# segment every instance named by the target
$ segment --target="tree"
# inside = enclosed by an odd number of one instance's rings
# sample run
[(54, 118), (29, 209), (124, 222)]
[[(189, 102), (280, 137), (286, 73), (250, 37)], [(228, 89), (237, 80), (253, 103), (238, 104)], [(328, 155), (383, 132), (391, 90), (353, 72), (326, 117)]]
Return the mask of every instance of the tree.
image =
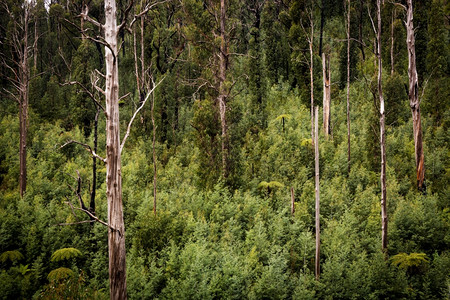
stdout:
[(350, 174), (351, 162), (351, 156), (350, 133), (350, 128), (351, 130), (350, 121), (350, 43), (350, 27), (350, 15), (351, 9), (350, 0), (348, 0), (347, 17), (346, 27), (347, 41), (347, 141), (348, 145), (347, 152), (347, 162), (348, 174)]
[(320, 197), (319, 164), (318, 128), (318, 105), (315, 108), (315, 116), (314, 120), (315, 124), (314, 129), (314, 139), (315, 167), (315, 230), (316, 234), (315, 265), (315, 276), (316, 280), (319, 280), (320, 274)]
[(424, 182), (425, 178), (425, 171), (423, 147), (422, 132), (419, 95), (418, 76), (416, 66), (415, 37), (413, 21), (413, 7), (412, 0), (407, 0), (407, 10), (406, 23), (407, 37), (406, 41), (408, 50), (408, 63), (409, 91), (408, 93), (412, 115), (413, 121), (413, 130), (415, 150), (416, 173), (417, 179), (417, 186), (419, 190), (425, 190)]
[[(103, 77), (105, 78), (105, 89), (100, 92), (104, 95), (106, 104), (104, 110), (106, 118), (106, 159), (102, 159), (106, 164), (106, 193), (108, 205), (108, 238), (110, 297), (112, 299), (126, 299), (126, 265), (125, 232), (123, 214), (121, 164), (121, 154), (125, 143), (130, 133), (130, 128), (137, 114), (142, 108), (159, 83), (154, 85), (153, 89), (149, 91), (141, 105), (134, 113), (128, 125), (126, 133), (120, 142), (119, 101), (119, 84), (118, 59), (119, 51), (118, 38), (120, 33), (127, 25), (127, 16), (132, 6), (133, 2), (131, 2), (125, 11), (124, 16), (120, 25), (117, 24), (117, 9), (115, 0), (106, 0), (104, 5), (105, 15), (105, 23), (101, 24), (88, 16), (88, 7), (84, 7), (81, 17), (103, 30), (105, 39), (101, 41), (105, 48), (105, 57), (106, 73)], [(148, 12), (157, 3), (152, 5), (148, 4), (143, 8), (142, 12), (136, 15), (131, 23), (131, 25), (136, 21), (138, 17)], [(96, 153), (91, 150), (92, 155), (100, 158)], [(96, 90), (101, 90), (98, 86)]]
[(377, 39), (377, 47), (378, 69), (378, 93), (380, 104), (380, 137), (381, 159), (381, 172), (380, 176), (381, 184), (381, 205), (382, 233), (381, 231), (382, 239), (382, 250), (387, 258), (387, 229), (388, 221), (387, 217), (386, 200), (386, 161), (385, 138), (385, 114), (384, 101), (382, 89), (382, 70), (381, 47), (381, 4), (381, 0), (377, 0), (377, 23), (378, 27), (376, 31)]
[(331, 76), (330, 59), (330, 55), (322, 52), (322, 58), (323, 80), (323, 124), (325, 136), (328, 137), (329, 134), (331, 134), (330, 120), (331, 108)]
[[(11, 17), (8, 26), (10, 26), (8, 43), (10, 48), (10, 56), (2, 55), (2, 64), (10, 71), (9, 80), (11, 83), (11, 90), (3, 89), (18, 103), (19, 109), (19, 128), (20, 132), (19, 153), (19, 162), (20, 166), (19, 185), (20, 196), (23, 197), (26, 190), (27, 180), (27, 145), (28, 123), (29, 91), (29, 84), (31, 79), (30, 74), (30, 58), (32, 57), (35, 46), (30, 45), (31, 38), (29, 30), (29, 25), (32, 21), (32, 3), (25, 1), (17, 6), (12, 8), (5, 2), (3, 3), (6, 13)], [(33, 42), (36, 44), (37, 40)]]

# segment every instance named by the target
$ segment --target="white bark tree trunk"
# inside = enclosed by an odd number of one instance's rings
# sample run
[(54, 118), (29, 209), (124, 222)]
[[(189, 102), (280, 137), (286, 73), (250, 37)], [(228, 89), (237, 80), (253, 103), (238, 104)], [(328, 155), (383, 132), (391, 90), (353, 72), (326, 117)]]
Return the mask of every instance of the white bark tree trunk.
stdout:
[(424, 182), (425, 178), (424, 176), (425, 172), (423, 147), (422, 130), (421, 123), (420, 104), (418, 92), (418, 76), (416, 66), (415, 39), (414, 33), (412, 0), (407, 0), (407, 18), (406, 22), (407, 38), (408, 59), (409, 63), (408, 67), (409, 83), (409, 98), (413, 121), (413, 130), (415, 149), (416, 175), (417, 179), (417, 186), (419, 190), (424, 190)]
[(105, 97), (106, 99), (106, 163), (106, 176), (107, 188), (106, 188), (108, 207), (108, 224), (114, 229), (109, 229), (108, 234), (109, 266), (110, 294), (110, 299), (126, 299), (126, 267), (125, 236), (122, 199), (121, 158), (120, 148), (119, 113), (119, 82), (117, 52), (118, 47), (117, 43), (118, 31), (116, 16), (116, 5), (115, 0), (105, 0), (105, 21), (104, 28), (105, 40), (108, 45), (105, 49), (106, 77)]
[(325, 136), (326, 138), (331, 132), (330, 122), (331, 104), (331, 83), (330, 56), (323, 52), (322, 55), (323, 82), (323, 125)]
[(380, 0), (377, 0), (377, 17), (378, 21), (377, 38), (377, 47), (378, 69), (378, 89), (380, 105), (380, 137), (381, 159), (381, 173), (380, 177), (381, 181), (381, 207), (382, 229), (382, 250), (387, 256), (387, 229), (388, 223), (386, 203), (386, 161), (385, 138), (385, 113), (384, 100), (382, 90), (382, 70), (381, 47), (381, 5)]

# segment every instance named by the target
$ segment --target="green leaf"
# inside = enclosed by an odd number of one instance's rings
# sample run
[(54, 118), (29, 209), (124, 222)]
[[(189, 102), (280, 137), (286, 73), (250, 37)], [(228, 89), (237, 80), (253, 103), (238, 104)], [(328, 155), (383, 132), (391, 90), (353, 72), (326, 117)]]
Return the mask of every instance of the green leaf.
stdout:
[(0, 256), (0, 261), (4, 263), (5, 262), (8, 260), (9, 260), (12, 262), (18, 261), (23, 259), (24, 258), (22, 254), (17, 250), (12, 250), (14, 251), (9, 251), (3, 252)]
[(59, 261), (74, 258), (82, 255), (82, 254), (78, 249), (74, 248), (63, 248), (58, 250), (57, 250), (53, 253), (51, 257), (51, 261)]
[(60, 267), (50, 272), (47, 277), (50, 282), (57, 281), (71, 277), (75, 275), (74, 271), (68, 268), (62, 267)]

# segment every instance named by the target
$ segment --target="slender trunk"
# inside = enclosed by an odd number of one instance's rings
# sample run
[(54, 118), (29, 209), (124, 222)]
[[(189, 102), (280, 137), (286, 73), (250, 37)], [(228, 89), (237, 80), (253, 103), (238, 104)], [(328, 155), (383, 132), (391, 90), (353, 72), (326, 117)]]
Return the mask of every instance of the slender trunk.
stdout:
[(226, 78), (226, 74), (228, 66), (228, 58), (227, 39), (225, 31), (226, 25), (226, 5), (225, 0), (220, 0), (220, 37), (221, 41), (219, 57), (220, 57), (219, 66), (219, 94), (218, 99), (221, 124), (221, 139), (222, 161), (222, 174), (223, 178), (228, 178), (228, 154), (229, 150), (228, 137), (226, 115), (226, 108), (227, 96), (225, 82)]
[(38, 18), (36, 17), (35, 16), (34, 33), (33, 50), (34, 68), (35, 72), (37, 72), (37, 65), (38, 51), (37, 47), (38, 35)]
[(322, 0), (321, 3), (321, 13), (320, 30), (319, 47), (319, 58), (322, 54), (323, 48), (323, 31), (325, 19), (324, 13), (326, 0)]
[[(97, 168), (96, 167), (96, 163), (97, 159), (93, 156), (92, 175), (92, 187), (89, 207), (89, 211), (93, 214), (95, 214), (95, 205), (96, 189), (96, 185), (97, 179), (96, 172)], [(97, 153), (98, 139), (98, 119), (100, 111), (100, 109), (97, 104), (96, 106), (95, 104), (97, 110), (96, 113), (94, 123), (94, 152)]]
[(359, 28), (359, 44), (362, 56), (363, 61), (365, 61), (365, 55), (363, 41), (363, 18), (364, 4), (364, 0), (360, 0), (359, 19), (358, 30)]
[(19, 155), (20, 172), (19, 185), (20, 195), (22, 198), (26, 190), (27, 178), (27, 165), (26, 161), (27, 157), (27, 147), (28, 117), (28, 96), (29, 80), (28, 57), (28, 30), (29, 12), (29, 8), (25, 7), (24, 15), (23, 34), (23, 44), (20, 49), (20, 58), (21, 58), (19, 70), (20, 79), (19, 88), (19, 112), (20, 132)]
[(350, 15), (351, 11), (350, 0), (348, 0), (347, 23), (347, 138), (348, 142), (347, 157), (347, 167), (348, 174), (350, 174), (351, 164), (351, 141), (350, 134), (351, 130), (350, 121)]
[(154, 111), (155, 97), (153, 92), (152, 95), (151, 111), (152, 131), (152, 150), (153, 170), (153, 211), (154, 215), (156, 215), (156, 211), (157, 191), (157, 175), (156, 154), (155, 144), (156, 140), (156, 128), (154, 115)]
[(315, 263), (315, 276), (316, 280), (319, 280), (320, 274), (320, 195), (319, 172), (319, 163), (318, 130), (318, 105), (315, 108), (315, 140), (314, 144), (315, 154), (315, 222), (316, 240)]
[(331, 75), (330, 66), (330, 56), (322, 52), (322, 58), (323, 80), (323, 125), (324, 129), (325, 137), (328, 138), (328, 136), (331, 132), (330, 123), (331, 101), (331, 90), (330, 79)]
[(105, 0), (105, 23), (104, 28), (105, 40), (109, 47), (105, 47), (106, 77), (105, 89), (106, 107), (106, 159), (107, 163), (106, 170), (106, 181), (107, 185), (106, 189), (108, 206), (108, 223), (113, 229), (109, 229), (108, 234), (109, 263), (110, 299), (126, 299), (126, 266), (125, 235), (123, 215), (122, 198), (121, 159), (120, 147), (119, 114), (118, 96), (119, 90), (118, 59), (117, 61), (118, 50), (117, 40), (118, 38), (118, 32), (116, 16), (116, 5), (115, 0)]
[(378, 90), (380, 105), (380, 131), (381, 165), (381, 173), (380, 177), (381, 181), (381, 207), (382, 229), (382, 250), (385, 254), (387, 259), (387, 229), (388, 221), (387, 217), (386, 198), (386, 162), (385, 139), (385, 113), (384, 100), (382, 90), (382, 70), (381, 47), (381, 7), (380, 0), (377, 0), (377, 16), (378, 22), (377, 41), (378, 75)]
[(311, 114), (311, 135), (312, 143), (314, 146), (314, 86), (313, 65), (313, 48), (314, 34), (313, 13), (313, 12), (311, 7), (311, 33), (309, 42), (310, 62), (310, 86)]
[(408, 56), (409, 63), (408, 67), (409, 83), (409, 98), (413, 121), (413, 130), (415, 150), (416, 173), (417, 181), (417, 186), (420, 191), (425, 191), (424, 179), (425, 170), (423, 149), (422, 130), (421, 124), (420, 103), (418, 93), (418, 76), (416, 66), (415, 39), (414, 33), (412, 0), (407, 0), (407, 19), (406, 23)]
[(290, 188), (291, 198), (291, 215), (294, 215), (295, 211), (295, 199), (294, 188), (292, 187)]
[(396, 15), (396, 11), (394, 6), (392, 13), (391, 20), (391, 38), (390, 36), (391, 44), (390, 50), (391, 68), (391, 75), (395, 74), (394, 73), (394, 40), (395, 42), (394, 35), (394, 23)]

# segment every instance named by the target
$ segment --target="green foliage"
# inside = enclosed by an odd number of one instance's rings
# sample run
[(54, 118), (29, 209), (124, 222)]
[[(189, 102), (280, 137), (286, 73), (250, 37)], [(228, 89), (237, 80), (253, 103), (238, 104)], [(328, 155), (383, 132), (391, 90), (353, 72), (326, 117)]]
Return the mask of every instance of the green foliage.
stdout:
[(82, 254), (78, 249), (74, 248), (61, 248), (63, 249), (59, 249), (54, 252), (51, 257), (51, 261), (59, 261), (66, 260), (78, 257), (82, 255)]
[(411, 254), (404, 253), (400, 253), (395, 255), (392, 257), (392, 264), (406, 270), (413, 268), (417, 268), (424, 264), (428, 264), (428, 260), (427, 257), (425, 253), (409, 253)]
[(9, 261), (14, 263), (14, 262), (22, 260), (24, 258), (22, 254), (17, 250), (13, 250), (11, 251), (7, 251), (3, 252), (0, 256), (0, 260), (3, 264), (4, 263), (9, 260)]

